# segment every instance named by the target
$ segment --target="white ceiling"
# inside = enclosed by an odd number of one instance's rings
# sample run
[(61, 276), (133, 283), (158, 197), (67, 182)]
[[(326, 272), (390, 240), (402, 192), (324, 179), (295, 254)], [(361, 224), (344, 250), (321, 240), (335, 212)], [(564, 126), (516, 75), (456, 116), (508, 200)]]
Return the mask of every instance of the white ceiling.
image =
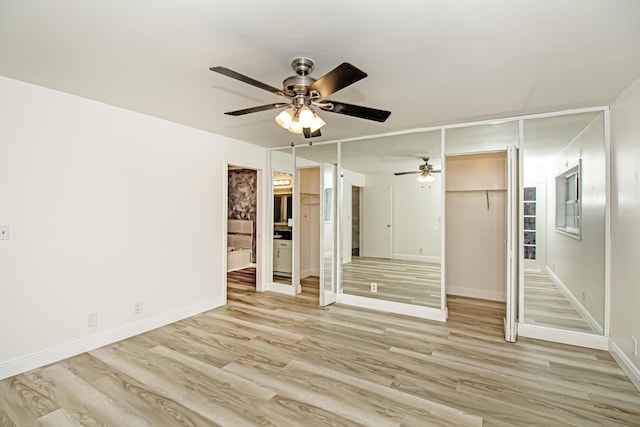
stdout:
[(277, 96), (210, 71), (210, 66), (223, 65), (276, 87), (293, 72), (288, 64), (296, 56), (308, 56), (316, 62), (316, 79), (342, 62), (351, 62), (370, 76), (330, 97), (335, 100), (393, 111), (391, 117), (383, 124), (326, 112), (321, 114), (327, 123), (318, 142), (358, 137), (459, 122), (609, 104), (640, 72), (640, 0), (429, 0), (414, 1), (326, 0), (322, 2), (237, 0), (134, 0), (0, 0), (0, 75), (40, 85), (268, 147), (303, 143), (302, 136), (293, 136), (274, 123), (275, 110), (238, 117), (225, 116), (223, 112), (281, 101)]

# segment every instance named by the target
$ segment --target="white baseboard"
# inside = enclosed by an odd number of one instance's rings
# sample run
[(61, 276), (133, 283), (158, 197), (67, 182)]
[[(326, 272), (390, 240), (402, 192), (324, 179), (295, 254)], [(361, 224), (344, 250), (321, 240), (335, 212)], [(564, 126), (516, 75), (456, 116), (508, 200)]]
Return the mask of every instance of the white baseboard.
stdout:
[(265, 290), (283, 294), (295, 296), (296, 294), (296, 287), (292, 285), (283, 284), (271, 282), (269, 284), (268, 282)]
[(442, 322), (446, 322), (446, 311), (435, 308), (407, 304), (352, 295), (340, 293), (336, 295), (336, 302), (338, 303), (381, 311), (398, 314), (411, 316), (425, 319), (434, 320)]
[(117, 328), (102, 332), (51, 348), (0, 364), (0, 380), (68, 358), (143, 333), (221, 306), (225, 305), (224, 297), (217, 297), (185, 307), (152, 317), (140, 320)]
[(319, 270), (317, 269), (312, 269), (314, 268), (300, 271), (300, 278), (302, 279), (310, 276), (314, 276), (319, 277)]
[(440, 257), (430, 256), (413, 255), (405, 254), (400, 254), (394, 253), (392, 255), (392, 259), (399, 260), (413, 261), (429, 263), (436, 264), (440, 264), (441, 262)]
[(599, 335), (603, 335), (603, 328), (595, 319), (576, 297), (566, 286), (558, 276), (547, 266), (545, 266), (546, 272), (559, 289), (567, 298), (574, 307), (586, 321), (593, 332)]
[(608, 337), (601, 336), (588, 333), (566, 330), (561, 330), (544, 326), (518, 323), (518, 334), (519, 336), (566, 344), (582, 347), (596, 349), (605, 351), (609, 349), (609, 341)]
[(611, 337), (609, 340), (609, 351), (612, 356), (616, 361), (623, 371), (634, 385), (640, 392), (640, 370), (627, 355), (615, 342)]
[(504, 291), (494, 291), (458, 286), (454, 286), (446, 285), (446, 293), (450, 295), (461, 296), (466, 297), (483, 299), (488, 300), (505, 302), (506, 296)]

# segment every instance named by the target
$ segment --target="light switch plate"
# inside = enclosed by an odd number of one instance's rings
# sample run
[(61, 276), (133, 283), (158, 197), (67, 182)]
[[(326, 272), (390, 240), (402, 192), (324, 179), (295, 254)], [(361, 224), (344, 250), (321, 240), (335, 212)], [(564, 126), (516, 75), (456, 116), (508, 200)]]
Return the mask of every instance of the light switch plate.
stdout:
[(0, 240), (9, 240), (9, 236), (10, 228), (8, 225), (3, 225), (1, 226), (0, 227)]

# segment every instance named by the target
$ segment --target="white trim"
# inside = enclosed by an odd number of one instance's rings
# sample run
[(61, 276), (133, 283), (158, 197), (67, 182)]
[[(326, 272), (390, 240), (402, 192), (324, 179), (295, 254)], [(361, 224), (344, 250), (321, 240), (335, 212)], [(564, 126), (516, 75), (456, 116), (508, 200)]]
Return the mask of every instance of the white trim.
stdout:
[(620, 367), (634, 385), (640, 392), (640, 370), (632, 361), (627, 355), (615, 342), (611, 337), (609, 340), (609, 352)]
[(570, 345), (601, 350), (609, 350), (609, 341), (608, 337), (601, 336), (589, 333), (566, 330), (560, 330), (555, 328), (537, 325), (519, 323), (518, 328), (518, 332), (519, 336), (566, 344)]
[(446, 322), (446, 311), (440, 309), (423, 306), (413, 305), (390, 301), (369, 298), (341, 293), (336, 295), (336, 302), (338, 303), (391, 313), (404, 315), (443, 322)]
[(441, 264), (441, 258), (436, 256), (426, 256), (418, 255), (402, 254), (392, 253), (392, 259), (397, 260), (413, 261), (429, 263), (436, 264)]
[(612, 199), (611, 156), (610, 125), (610, 110), (608, 108), (604, 110), (604, 128), (605, 162), (605, 192), (606, 196), (605, 203), (605, 283), (604, 306), (604, 335), (610, 336), (610, 320), (611, 316), (610, 312), (611, 278), (611, 253), (612, 237), (611, 231)]
[(310, 276), (314, 276), (319, 277), (319, 271), (318, 269), (310, 268), (311, 269), (302, 270), (300, 273), (300, 279), (303, 279)]
[[(392, 132), (355, 137), (313, 143), (314, 146), (319, 145), (325, 145), (343, 142), (359, 141), (364, 140), (423, 132), (451, 129), (488, 124), (496, 124), (498, 120), (500, 124), (525, 119), (534, 119), (584, 113), (599, 111), (609, 111), (609, 106), (598, 106), (592, 107), (528, 114), (516, 116), (500, 117), (482, 120), (421, 128), (415, 128)], [(291, 147), (291, 145), (266, 148), (269, 151), (281, 150)]]
[(584, 319), (595, 334), (604, 335), (604, 329), (595, 319), (572, 293), (555, 273), (547, 266), (545, 266), (546, 272), (559, 289)]
[(272, 282), (268, 283), (265, 290), (287, 295), (295, 296), (296, 294), (296, 287), (292, 285), (283, 284)]
[(506, 294), (505, 290), (497, 291), (493, 291), (467, 287), (461, 286), (457, 286), (447, 285), (447, 294), (451, 295), (474, 298), (496, 301), (500, 301), (504, 302), (506, 299)]
[(210, 310), (225, 305), (225, 300), (223, 296), (219, 296), (169, 312), (135, 322), (66, 343), (4, 363), (0, 365), (0, 380), (68, 358), (155, 329)]

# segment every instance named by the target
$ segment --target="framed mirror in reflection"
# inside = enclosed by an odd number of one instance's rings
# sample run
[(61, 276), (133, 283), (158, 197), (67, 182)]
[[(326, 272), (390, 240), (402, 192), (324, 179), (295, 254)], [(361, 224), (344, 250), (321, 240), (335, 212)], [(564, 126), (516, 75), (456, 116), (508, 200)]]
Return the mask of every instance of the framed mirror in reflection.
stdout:
[[(442, 164), (440, 131), (411, 133), (342, 143), (342, 292), (346, 294), (407, 304), (441, 308), (441, 245), (442, 179), (440, 172)], [(432, 170), (427, 180), (417, 180), (424, 175), (426, 162)]]

